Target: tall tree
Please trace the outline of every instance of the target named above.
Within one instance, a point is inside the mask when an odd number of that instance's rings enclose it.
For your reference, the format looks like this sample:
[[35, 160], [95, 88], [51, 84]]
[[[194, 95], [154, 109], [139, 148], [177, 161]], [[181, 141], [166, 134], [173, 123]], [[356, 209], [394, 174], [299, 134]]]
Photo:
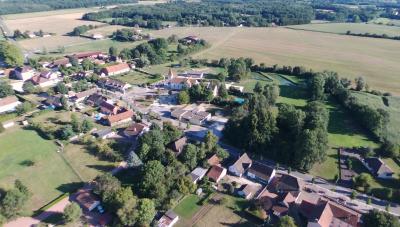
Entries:
[[69, 204], [64, 208], [63, 219], [66, 223], [73, 223], [77, 221], [81, 217], [82, 213], [82, 211], [80, 207], [77, 203], [73, 202], [70, 204]]

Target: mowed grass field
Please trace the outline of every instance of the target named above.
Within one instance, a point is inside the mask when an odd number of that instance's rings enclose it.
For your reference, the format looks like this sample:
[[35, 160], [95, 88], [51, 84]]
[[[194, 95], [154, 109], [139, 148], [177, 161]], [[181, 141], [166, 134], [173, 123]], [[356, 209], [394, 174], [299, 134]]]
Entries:
[[[35, 131], [22, 129], [16, 127], [6, 131], [0, 135], [0, 164], [1, 168], [0, 175], [0, 187], [6, 189], [12, 186], [15, 180], [19, 179], [27, 186], [33, 195], [27, 206], [27, 216], [33, 211], [43, 206], [63, 193], [71, 190], [80, 180], [57, 152], [57, 145], [52, 141], [42, 139]], [[34, 162], [33, 166], [29, 166], [28, 161]]]
[[389, 40], [357, 37], [306, 31], [302, 31], [284, 28], [230, 28], [200, 27], [174, 27], [174, 28], [151, 32], [153, 36], [166, 37], [176, 33], [179, 37], [190, 35], [196, 35], [210, 42], [213, 46], [205, 50], [194, 55], [194, 57], [201, 58], [217, 59], [221, 57], [250, 57], [259, 63], [265, 62], [268, 65], [278, 64], [279, 65], [299, 65], [311, 68], [315, 71], [330, 70], [337, 71], [340, 75], [352, 78], [359, 76], [364, 76], [372, 89], [379, 89], [395, 93], [400, 95], [400, 78], [397, 73], [400, 71], [400, 64], [397, 63], [400, 58], [400, 42], [395, 40]]
[[392, 26], [380, 25], [372, 23], [366, 24], [368, 23], [322, 23], [320, 24], [307, 24], [303, 25], [287, 26], [287, 27], [295, 29], [299, 29], [311, 31], [326, 32], [331, 33], [344, 34], [348, 31], [351, 31], [353, 33], [361, 33], [382, 34], [386, 34], [389, 36], [400, 36], [400, 27]]

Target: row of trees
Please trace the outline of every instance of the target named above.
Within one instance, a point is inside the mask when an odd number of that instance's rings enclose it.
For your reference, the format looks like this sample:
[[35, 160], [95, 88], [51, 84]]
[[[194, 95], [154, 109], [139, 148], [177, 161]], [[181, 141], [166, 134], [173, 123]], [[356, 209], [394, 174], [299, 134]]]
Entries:
[[380, 38], [387, 39], [400, 40], [400, 36], [390, 36], [386, 34], [377, 34], [373, 33], [373, 34], [367, 32], [365, 33], [356, 33], [349, 31], [348, 32], [347, 30], [346, 35], [358, 36], [363, 37]]
[[279, 95], [279, 87], [276, 85], [268, 84], [263, 87], [258, 83], [254, 89], [255, 94], [251, 95], [247, 103], [235, 109], [231, 118], [226, 125], [224, 132], [224, 138], [232, 144], [245, 150], [261, 156], [267, 157], [300, 169], [309, 170], [314, 163], [323, 161], [325, 157], [328, 143], [327, 136], [327, 127], [329, 118], [329, 114], [324, 104], [320, 102], [314, 101], [308, 103], [304, 110], [298, 109], [291, 105], [280, 105], [277, 112], [274, 106]]
[[11, 0], [9, 1], [4, 1], [0, 2], [0, 15], [21, 13], [34, 12], [54, 10], [60, 9], [79, 8], [83, 8], [96, 6], [113, 5], [117, 4], [134, 3], [138, 1], [134, 0], [82, 0], [78, 1], [72, 0]]
[[[83, 16], [83, 19], [90, 20], [99, 20], [107, 18], [124, 18], [113, 21], [127, 23], [126, 25], [138, 25], [145, 22], [150, 23], [153, 21], [175, 21], [182, 25], [222, 26], [258, 26], [262, 27], [269, 26], [273, 23], [278, 25], [301, 24], [309, 23], [314, 17], [312, 6], [303, 3], [290, 1], [269, 1], [253, 0], [249, 1], [239, 0], [232, 1], [216, 0], [208, 0], [199, 2], [172, 2], [150, 6], [140, 6], [119, 8], [93, 13], [88, 13]], [[190, 9], [190, 13], [186, 10]]]
[[90, 24], [88, 25], [82, 25], [75, 27], [71, 33], [69, 34], [73, 36], [78, 36], [82, 35], [88, 31], [94, 29], [98, 27], [98, 26]]
[[[367, 129], [377, 138], [382, 142], [387, 140], [387, 126], [389, 122], [389, 113], [385, 110], [381, 108], [374, 108], [367, 104], [359, 102], [352, 94], [349, 89], [352, 82], [344, 78], [339, 78], [338, 74], [334, 72], [324, 72], [322, 73], [317, 73], [308, 80], [308, 89], [310, 92], [310, 97], [314, 100], [324, 100], [326, 95], [327, 94], [331, 95], [337, 99], [359, 122], [363, 127]], [[366, 87], [366, 81], [361, 77], [355, 79], [355, 90], [360, 91]]]

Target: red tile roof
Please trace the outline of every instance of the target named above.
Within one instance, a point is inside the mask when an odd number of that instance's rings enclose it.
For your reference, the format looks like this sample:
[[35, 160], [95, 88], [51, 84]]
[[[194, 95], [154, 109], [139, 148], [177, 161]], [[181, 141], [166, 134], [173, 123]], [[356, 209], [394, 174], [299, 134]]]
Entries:
[[107, 74], [118, 72], [126, 69], [130, 69], [129, 65], [126, 63], [119, 63], [121, 64], [113, 65], [109, 66], [104, 68], [103, 71]]
[[124, 130], [124, 133], [127, 135], [132, 136], [136, 136], [140, 134], [144, 129], [144, 128], [148, 127], [148, 126], [142, 123], [133, 123], [133, 124], [129, 126], [129, 127]]
[[220, 177], [224, 170], [224, 168], [219, 166], [212, 166], [209, 171], [207, 175], [209, 178], [216, 182], [217, 182], [218, 178]]
[[18, 102], [18, 100], [16, 96], [7, 96], [9, 97], [1, 98], [0, 101], [0, 107], [3, 106], [8, 105], [13, 103]]
[[134, 112], [131, 110], [126, 110], [126, 111], [119, 113], [115, 115], [111, 115], [107, 117], [107, 120], [110, 125], [111, 125], [120, 121], [128, 119], [133, 117], [134, 116]]

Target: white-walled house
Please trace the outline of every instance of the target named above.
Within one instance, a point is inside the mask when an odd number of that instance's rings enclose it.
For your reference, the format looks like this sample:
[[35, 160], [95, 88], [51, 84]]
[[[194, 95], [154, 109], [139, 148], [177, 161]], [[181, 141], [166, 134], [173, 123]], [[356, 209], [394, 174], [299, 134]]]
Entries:
[[18, 67], [14, 70], [16, 78], [23, 81], [31, 79], [35, 74], [35, 70], [32, 67], [28, 66], [24, 66], [22, 67]]
[[243, 155], [239, 157], [239, 158], [233, 165], [229, 166], [229, 172], [237, 176], [242, 177], [243, 174], [251, 167], [253, 162], [252, 161], [245, 152]]
[[362, 162], [365, 166], [372, 174], [378, 178], [385, 179], [392, 179], [394, 174], [394, 171], [379, 158], [375, 157], [370, 157], [372, 158], [367, 158], [362, 160]]
[[11, 112], [15, 111], [16, 107], [22, 102], [19, 102], [16, 96], [7, 96], [9, 97], [1, 98], [0, 101], [0, 113]]

